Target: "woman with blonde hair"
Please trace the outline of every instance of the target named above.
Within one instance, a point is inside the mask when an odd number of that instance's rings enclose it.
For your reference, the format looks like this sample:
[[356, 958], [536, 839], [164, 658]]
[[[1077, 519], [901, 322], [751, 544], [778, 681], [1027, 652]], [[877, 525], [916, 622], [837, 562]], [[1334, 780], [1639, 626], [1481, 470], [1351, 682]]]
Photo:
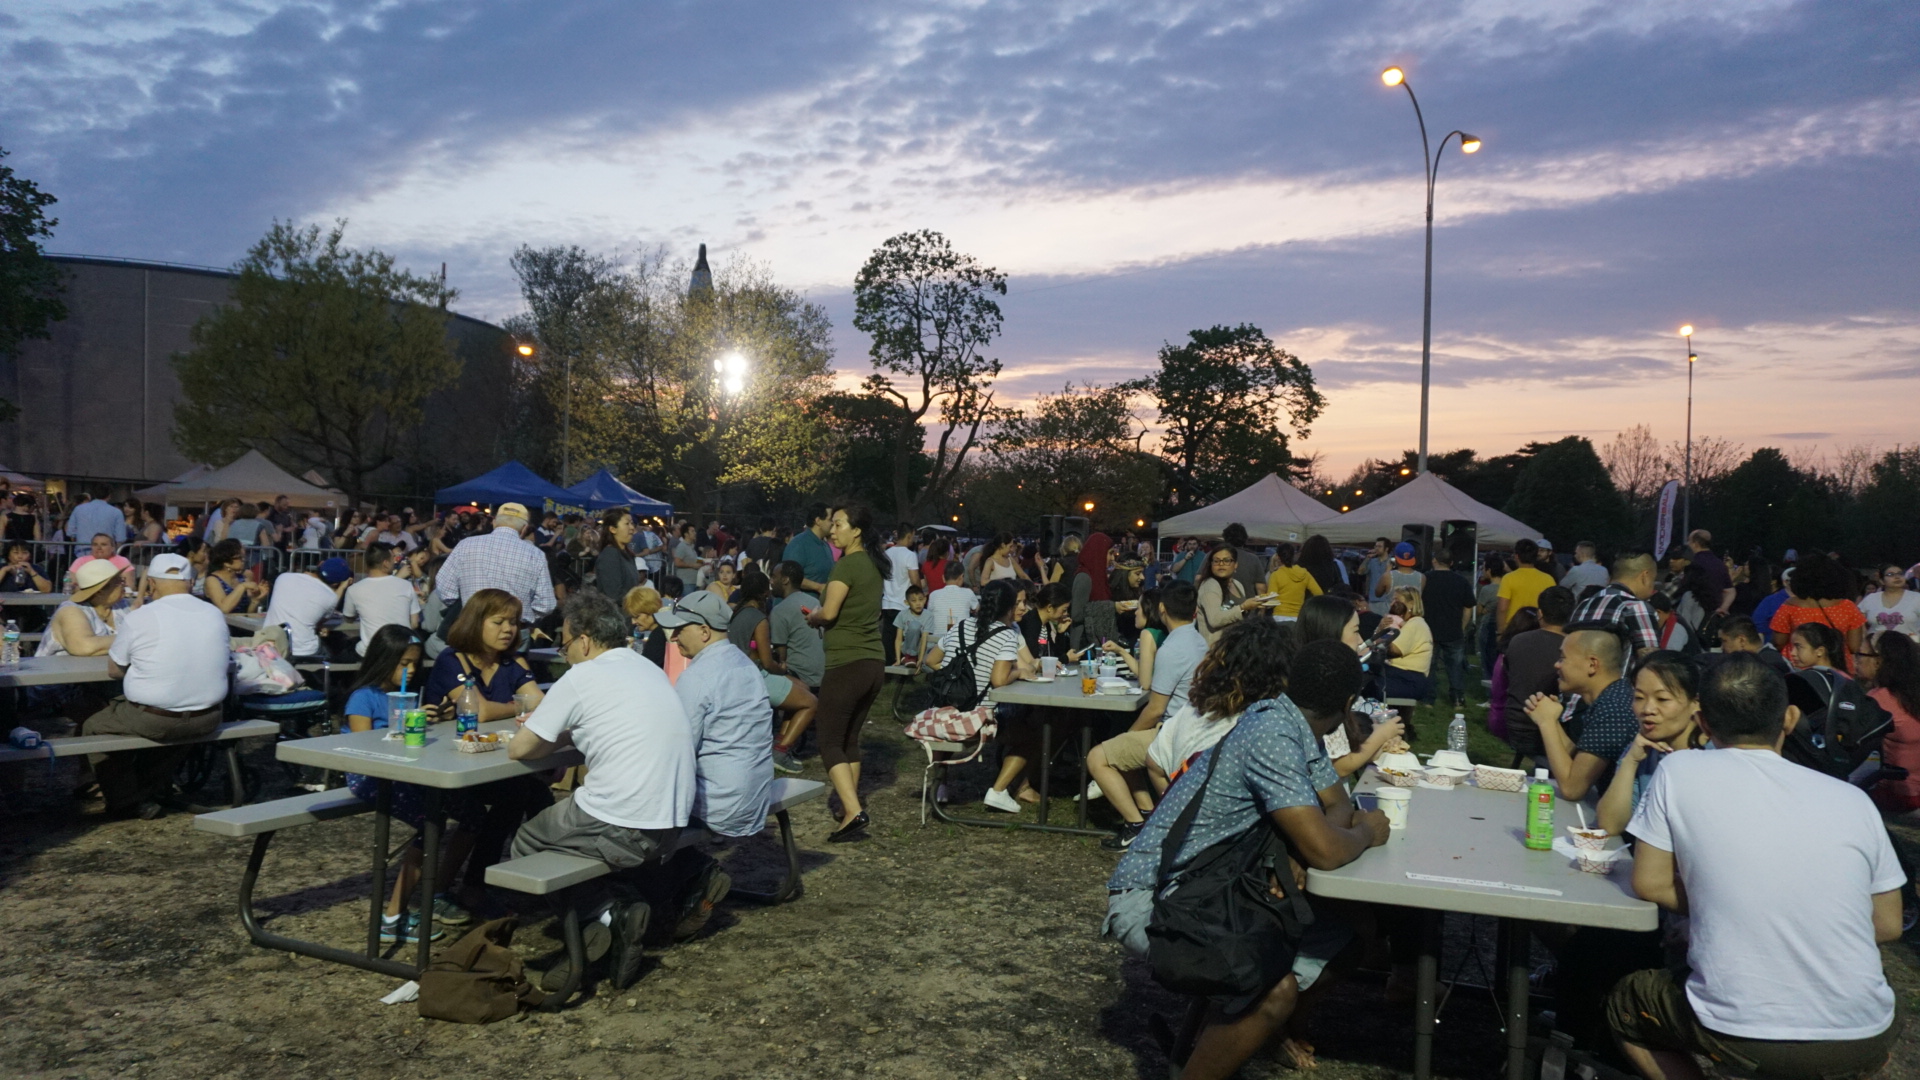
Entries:
[[633, 625], [635, 647], [644, 657], [669, 674], [670, 679], [677, 678], [678, 669], [684, 668], [686, 660], [680, 656], [678, 665], [672, 662], [678, 651], [667, 648], [669, 634], [657, 624], [654, 615], [666, 605], [659, 592], [647, 586], [638, 586], [628, 590], [623, 599], [623, 609]]
[[1431, 630], [1424, 617], [1424, 606], [1420, 589], [1403, 585], [1393, 590], [1389, 616], [1399, 618], [1399, 636], [1390, 644], [1388, 664], [1383, 674], [1383, 691], [1388, 698], [1405, 698], [1427, 703], [1433, 696], [1431, 665], [1433, 657], [1433, 639]]

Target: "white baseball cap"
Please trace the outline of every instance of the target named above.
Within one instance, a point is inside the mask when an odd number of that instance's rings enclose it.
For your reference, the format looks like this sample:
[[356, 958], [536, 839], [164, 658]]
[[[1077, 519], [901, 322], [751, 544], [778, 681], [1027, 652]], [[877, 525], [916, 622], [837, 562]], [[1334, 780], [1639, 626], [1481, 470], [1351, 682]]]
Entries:
[[193, 580], [193, 572], [189, 559], [177, 554], [167, 553], [156, 556], [150, 563], [147, 576], [151, 579], [189, 581]]

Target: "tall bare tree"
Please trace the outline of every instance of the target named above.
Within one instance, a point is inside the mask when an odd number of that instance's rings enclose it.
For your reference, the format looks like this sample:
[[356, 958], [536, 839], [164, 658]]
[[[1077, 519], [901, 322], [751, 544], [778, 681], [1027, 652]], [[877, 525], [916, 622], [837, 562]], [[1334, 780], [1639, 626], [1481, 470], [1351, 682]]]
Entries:
[[896, 444], [893, 456], [893, 507], [896, 520], [913, 520], [924, 507], [938, 503], [952, 488], [968, 456], [981, 442], [981, 430], [1006, 415], [994, 405], [992, 384], [1003, 365], [982, 352], [1001, 331], [1003, 316], [993, 297], [1006, 295], [1006, 276], [954, 248], [941, 233], [925, 230], [894, 235], [875, 250], [855, 277], [855, 328], [872, 337], [870, 353], [875, 371], [864, 383], [864, 393], [893, 400], [907, 412], [906, 421], [893, 427], [902, 439], [926, 427], [936, 434], [934, 447], [928, 452], [926, 481], [916, 490], [911, 483], [914, 455], [923, 448]]

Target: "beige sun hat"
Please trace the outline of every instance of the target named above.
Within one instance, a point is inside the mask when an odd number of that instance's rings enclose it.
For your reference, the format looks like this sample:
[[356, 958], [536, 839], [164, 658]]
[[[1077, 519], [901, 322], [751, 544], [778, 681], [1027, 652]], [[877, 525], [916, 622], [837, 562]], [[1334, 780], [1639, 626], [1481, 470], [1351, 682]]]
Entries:
[[75, 586], [69, 598], [75, 602], [86, 602], [121, 575], [121, 570], [106, 559], [95, 559], [85, 563], [74, 572]]

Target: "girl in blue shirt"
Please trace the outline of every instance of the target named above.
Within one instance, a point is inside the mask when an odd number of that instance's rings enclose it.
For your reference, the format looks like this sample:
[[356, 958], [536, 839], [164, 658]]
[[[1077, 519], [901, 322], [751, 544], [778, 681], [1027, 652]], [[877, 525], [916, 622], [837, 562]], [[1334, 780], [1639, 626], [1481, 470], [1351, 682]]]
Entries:
[[[392, 624], [382, 627], [369, 642], [345, 709], [348, 727], [356, 732], [388, 727], [388, 692], [398, 691], [403, 683], [410, 688], [420, 687], [422, 650], [408, 626]], [[405, 852], [382, 921], [381, 940], [386, 943], [411, 943], [417, 939], [418, 914], [404, 911], [406, 899], [417, 891], [422, 857], [420, 831], [424, 825], [425, 809], [422, 790], [414, 784], [392, 783], [391, 816], [415, 829], [416, 836]], [[446, 801], [449, 815], [464, 826], [449, 836], [442, 853], [442, 884], [452, 876], [443, 868], [457, 867], [471, 849], [480, 816], [478, 805], [454, 792]], [[445, 934], [440, 925], [464, 925], [472, 917], [440, 892], [435, 894], [435, 941]], [[358, 797], [371, 803], [378, 799], [379, 779], [349, 772], [346, 778], [348, 788]], [[453, 719], [450, 706], [426, 705], [431, 723]]]

